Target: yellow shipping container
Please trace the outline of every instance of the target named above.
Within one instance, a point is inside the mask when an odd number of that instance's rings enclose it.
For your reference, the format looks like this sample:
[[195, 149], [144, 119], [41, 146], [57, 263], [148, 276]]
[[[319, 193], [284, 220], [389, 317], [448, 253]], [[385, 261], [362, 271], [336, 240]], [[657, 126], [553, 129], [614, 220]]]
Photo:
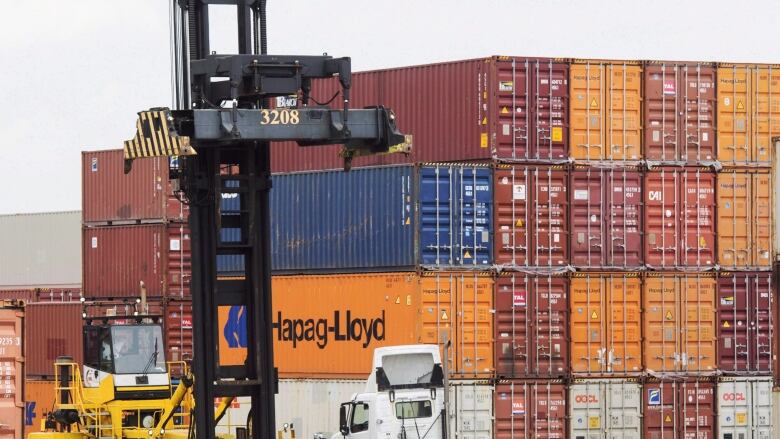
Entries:
[[728, 270], [735, 270], [757, 268], [767, 268], [771, 266], [772, 244], [772, 192], [771, 175], [769, 171], [750, 170], [722, 170], [717, 177], [717, 228], [718, 264]]

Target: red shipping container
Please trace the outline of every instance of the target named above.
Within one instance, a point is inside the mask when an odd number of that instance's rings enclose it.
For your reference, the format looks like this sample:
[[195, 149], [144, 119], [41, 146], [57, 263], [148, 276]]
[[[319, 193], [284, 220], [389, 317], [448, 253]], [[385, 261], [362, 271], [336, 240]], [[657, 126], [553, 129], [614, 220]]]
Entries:
[[[568, 67], [566, 63], [548, 59], [505, 57], [486, 58], [398, 68], [352, 74], [351, 108], [381, 105], [391, 108], [395, 112], [399, 130], [413, 136], [413, 148], [409, 158], [398, 155], [355, 158], [354, 166], [362, 166], [409, 162], [488, 160], [564, 162], [568, 155]], [[272, 171], [277, 172], [340, 168], [344, 164], [338, 153], [340, 146], [301, 148], [292, 142], [283, 145], [272, 152]], [[317, 101], [326, 102], [341, 90], [335, 79], [313, 81], [311, 94]], [[341, 108], [341, 99], [337, 97], [329, 107]]]
[[497, 277], [495, 284], [495, 329], [496, 333], [495, 364], [497, 376], [505, 378], [544, 378], [565, 377], [569, 370], [568, 351], [568, 280], [565, 276], [533, 275], [517, 273], [504, 273]]
[[712, 64], [702, 63], [654, 62], [644, 65], [644, 153], [647, 160], [653, 162], [698, 164], [716, 161], [715, 141], [716, 71]]
[[84, 296], [88, 299], [122, 297], [140, 297], [140, 281], [146, 286], [147, 296], [186, 297], [190, 294], [189, 286], [191, 278], [191, 252], [189, 230], [185, 225], [176, 223], [168, 224], [98, 227], [84, 227], [83, 232], [83, 286]]
[[42, 302], [66, 302], [79, 301], [81, 297], [81, 288], [43, 288], [41, 289], [37, 289], [37, 301]]
[[715, 174], [704, 168], [662, 168], [645, 173], [645, 264], [652, 269], [666, 269], [693, 268], [701, 270], [713, 269], [715, 262], [715, 208], [716, 204], [715, 191]]
[[548, 166], [498, 165], [494, 173], [495, 244], [494, 255], [496, 264], [508, 266], [562, 269], [568, 265], [568, 197], [567, 193], [568, 181], [567, 172], [560, 166]]
[[717, 299], [718, 356], [717, 366], [722, 373], [733, 375], [770, 375], [772, 371], [774, 353], [773, 338], [774, 334], [773, 317], [772, 281], [770, 272], [719, 272]]
[[25, 355], [26, 345], [22, 340], [25, 323], [25, 309], [17, 303], [0, 303], [0, 340], [2, 340], [2, 349], [0, 349], [0, 364], [2, 364], [2, 373], [3, 394], [0, 400], [0, 437], [5, 438], [21, 439], [23, 435], [25, 414], [24, 384], [25, 372]]
[[703, 381], [681, 381], [651, 381], [644, 384], [643, 389], [643, 406], [644, 410], [643, 437], [648, 438], [692, 439], [714, 439], [715, 405], [715, 383]]
[[132, 173], [124, 174], [124, 154], [122, 149], [82, 152], [82, 215], [84, 224], [132, 224], [141, 222], [186, 221], [189, 211], [188, 205], [182, 203], [174, 196], [169, 178], [169, 159], [164, 156], [133, 161]]
[[165, 305], [165, 333], [167, 356], [167, 361], [190, 361], [193, 357], [193, 338], [192, 303], [191, 299], [178, 299], [167, 301]]
[[82, 304], [78, 302], [71, 302], [67, 303], [28, 303], [24, 310], [26, 315], [24, 340], [26, 348], [26, 377], [50, 377], [54, 375], [54, 363], [57, 357], [64, 356], [69, 356], [79, 363], [83, 360]]
[[37, 295], [37, 289], [11, 289], [9, 290], [0, 290], [0, 300], [22, 300], [26, 302], [32, 302], [36, 301]]
[[566, 423], [567, 410], [566, 405], [566, 388], [560, 381], [500, 381], [496, 384], [495, 399], [495, 439], [513, 439], [518, 438], [563, 439], [567, 436]]
[[571, 245], [571, 263], [575, 268], [590, 269], [634, 270], [643, 266], [642, 238], [643, 220], [642, 174], [635, 168], [603, 169], [589, 167], [585, 168], [580, 167], [571, 171]]

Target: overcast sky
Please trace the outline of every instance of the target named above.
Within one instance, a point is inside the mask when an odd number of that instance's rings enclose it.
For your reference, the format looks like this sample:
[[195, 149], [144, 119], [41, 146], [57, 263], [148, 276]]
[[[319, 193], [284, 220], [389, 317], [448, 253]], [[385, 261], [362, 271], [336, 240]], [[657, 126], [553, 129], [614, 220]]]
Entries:
[[[268, 0], [270, 54], [327, 54], [353, 57], [353, 71], [493, 55], [763, 62], [780, 63], [780, 1], [672, 0], [465, 1], [449, 0]], [[110, 1], [106, 0], [38, 0], [4, 2], [0, 22], [0, 103], [0, 214], [81, 209], [80, 150], [120, 148], [122, 140], [132, 137], [137, 110], [170, 105], [170, 74], [167, 0]], [[213, 48], [221, 52], [233, 51], [233, 23], [228, 13], [218, 13], [214, 19], [222, 29]]]

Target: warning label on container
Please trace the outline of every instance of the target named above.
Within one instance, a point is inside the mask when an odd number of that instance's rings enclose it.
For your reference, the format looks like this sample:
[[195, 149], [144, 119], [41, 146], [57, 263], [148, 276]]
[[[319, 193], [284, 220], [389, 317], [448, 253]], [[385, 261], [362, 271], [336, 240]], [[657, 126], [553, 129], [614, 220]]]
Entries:
[[737, 107], [736, 105], [737, 110], [744, 110], [744, 108], [745, 108], [742, 100], [738, 100], [737, 103]]
[[513, 200], [525, 200], [526, 198], [526, 185], [522, 184], [516, 184], [514, 185], [513, 186]]
[[480, 147], [483, 148], [487, 148], [488, 146], [488, 137], [487, 133], [482, 133], [480, 136]]
[[731, 326], [728, 321], [724, 321], [722, 325], [722, 327], [727, 328], [731, 327]]
[[594, 310], [591, 315], [591, 319], [593, 320], [597, 320], [598, 319], [598, 315], [596, 311]]
[[552, 133], [551, 137], [553, 142], [562, 142], [563, 140], [563, 131], [562, 127], [553, 127], [552, 129]]
[[676, 94], [676, 84], [674, 80], [675, 79], [665, 79], [663, 85], [663, 94], [666, 95], [672, 95]]
[[739, 412], [737, 413], [736, 414], [736, 424], [739, 425], [746, 425], [747, 414], [744, 412]]
[[501, 110], [501, 114], [509, 114], [509, 112], [508, 107], [504, 106]]
[[513, 91], [513, 81], [500, 81], [499, 84], [499, 91]]
[[671, 416], [667, 414], [664, 419], [664, 422], [667, 423], [671, 423], [672, 421]]
[[588, 200], [588, 196], [589, 192], [588, 190], [580, 189], [574, 191], [574, 199], [577, 200]]
[[598, 101], [595, 97], [591, 99], [590, 106], [592, 108], [598, 108]]
[[673, 320], [673, 316], [671, 312], [672, 311], [667, 311], [666, 316], [665, 314], [665, 319], [668, 320]]
[[588, 425], [589, 423], [589, 428], [600, 428], [600, 418], [596, 416], [591, 416], [592, 417], [589, 417]]

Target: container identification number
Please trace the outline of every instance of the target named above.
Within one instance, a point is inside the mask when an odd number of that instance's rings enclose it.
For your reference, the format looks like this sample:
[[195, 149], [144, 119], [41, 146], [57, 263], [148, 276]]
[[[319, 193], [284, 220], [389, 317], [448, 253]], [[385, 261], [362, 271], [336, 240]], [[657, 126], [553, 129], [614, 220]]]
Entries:
[[298, 110], [282, 109], [277, 109], [269, 110], [265, 109], [261, 111], [261, 118], [260, 125], [296, 125], [300, 123], [300, 116]]

